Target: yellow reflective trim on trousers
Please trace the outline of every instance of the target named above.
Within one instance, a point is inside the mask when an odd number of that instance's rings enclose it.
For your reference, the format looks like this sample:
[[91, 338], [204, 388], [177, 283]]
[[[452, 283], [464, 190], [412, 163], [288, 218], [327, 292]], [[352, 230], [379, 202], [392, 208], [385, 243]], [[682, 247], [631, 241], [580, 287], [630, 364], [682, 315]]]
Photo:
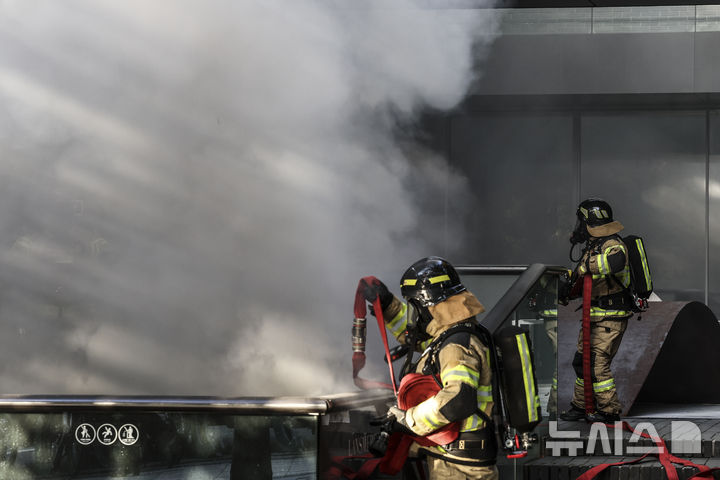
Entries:
[[557, 309], [547, 309], [540, 312], [541, 316], [548, 317], [557, 317]]
[[475, 388], [479, 386], [479, 372], [465, 365], [459, 365], [441, 372], [441, 380], [444, 385], [451, 381], [458, 381], [469, 385]]
[[413, 286], [417, 284], [417, 279], [405, 279], [402, 284], [401, 286]]
[[442, 275], [434, 277], [429, 278], [428, 280], [430, 284], [434, 284], [439, 283], [445, 281], [450, 281], [450, 277], [446, 274], [447, 275]]
[[[607, 391], [615, 388], [615, 384], [614, 379], [611, 379], [600, 382], [593, 383], [593, 391], [597, 393]], [[576, 384], [581, 387], [585, 386], [584, 385], [584, 380], [580, 378], [576, 378]]]
[[596, 392], [601, 392], [609, 390], [615, 388], [615, 383], [613, 378], [600, 382], [593, 383], [593, 390]]
[[528, 419], [531, 422], [538, 420], [537, 409], [539, 405], [539, 399], [535, 387], [531, 361], [530, 360], [530, 351], [525, 334], [520, 334], [516, 336], [516, 340], [520, 354], [523, 374], [523, 378], [526, 394], [526, 402], [529, 416]]
[[646, 283], [651, 290], [652, 288], [652, 282], [649, 270], [646, 254], [644, 250], [643, 245], [640, 239], [636, 239], [636, 243], [641, 256], [643, 271]]
[[406, 318], [407, 308], [406, 304], [403, 303], [400, 311], [393, 319], [388, 322], [386, 322], [386, 326], [391, 333], [396, 337], [406, 330], [407, 326], [407, 320]]

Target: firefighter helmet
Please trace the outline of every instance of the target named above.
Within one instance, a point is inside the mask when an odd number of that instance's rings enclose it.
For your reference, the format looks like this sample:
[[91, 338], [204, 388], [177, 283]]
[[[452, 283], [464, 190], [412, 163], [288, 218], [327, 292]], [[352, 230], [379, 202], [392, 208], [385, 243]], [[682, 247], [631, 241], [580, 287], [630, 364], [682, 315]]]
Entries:
[[444, 259], [436, 256], [432, 256], [421, 259], [408, 268], [401, 278], [401, 294], [406, 300], [416, 302], [422, 307], [427, 307], [438, 304], [450, 297], [466, 290], [465, 286], [461, 283], [459, 275], [451, 264]]
[[594, 227], [606, 224], [613, 221], [613, 214], [612, 209], [606, 201], [596, 198], [589, 198], [580, 203], [577, 210], [577, 216], [589, 226]]
[[621, 223], [613, 219], [613, 211], [609, 204], [604, 200], [597, 198], [589, 198], [580, 203], [576, 212], [578, 220], [576, 227], [584, 225], [591, 236], [596, 237], [603, 237], [615, 234], [624, 228]]

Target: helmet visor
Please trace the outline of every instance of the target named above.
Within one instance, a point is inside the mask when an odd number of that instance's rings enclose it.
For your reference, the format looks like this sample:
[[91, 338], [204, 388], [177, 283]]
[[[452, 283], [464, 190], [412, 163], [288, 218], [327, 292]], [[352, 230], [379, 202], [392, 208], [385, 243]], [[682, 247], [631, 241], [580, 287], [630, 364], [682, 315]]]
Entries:
[[427, 307], [423, 306], [419, 300], [415, 299], [408, 299], [407, 306], [407, 328], [420, 334], [426, 334], [426, 328], [432, 319], [432, 317]]
[[418, 324], [419, 316], [419, 306], [416, 300], [412, 299], [407, 299], [407, 326], [408, 330], [416, 329]]

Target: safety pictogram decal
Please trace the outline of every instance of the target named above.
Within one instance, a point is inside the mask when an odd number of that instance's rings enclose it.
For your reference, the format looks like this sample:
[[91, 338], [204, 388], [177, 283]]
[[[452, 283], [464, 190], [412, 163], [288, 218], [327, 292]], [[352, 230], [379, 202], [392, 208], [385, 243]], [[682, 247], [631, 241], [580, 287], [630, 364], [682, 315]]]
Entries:
[[89, 445], [96, 441], [102, 445], [109, 446], [117, 442], [123, 445], [128, 446], [134, 445], [139, 439], [139, 430], [137, 426], [127, 423], [118, 428], [109, 423], [105, 423], [96, 428], [92, 425], [88, 423], [83, 423], [76, 428], [75, 433], [76, 441], [82, 445]]
[[96, 436], [96, 432], [95, 428], [91, 424], [83, 423], [77, 427], [75, 433], [75, 437], [78, 443], [85, 445], [89, 445], [95, 440]]
[[104, 424], [100, 426], [97, 432], [98, 441], [104, 445], [112, 445], [116, 441], [117, 437], [117, 429], [113, 425], [109, 424]]
[[119, 440], [122, 444], [127, 445], [132, 445], [137, 442], [138, 438], [138, 429], [134, 425], [130, 424], [126, 424], [121, 426], [118, 432], [119, 436]]

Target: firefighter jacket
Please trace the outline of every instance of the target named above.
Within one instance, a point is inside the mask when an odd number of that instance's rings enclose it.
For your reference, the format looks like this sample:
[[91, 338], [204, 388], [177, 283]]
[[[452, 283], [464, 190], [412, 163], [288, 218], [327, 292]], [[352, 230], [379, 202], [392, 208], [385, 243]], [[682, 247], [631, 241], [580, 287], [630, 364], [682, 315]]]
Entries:
[[630, 286], [630, 271], [626, 246], [618, 236], [612, 236], [599, 238], [591, 237], [585, 251], [574, 272], [577, 279], [588, 273], [592, 275], [593, 282], [591, 298], [591, 321], [595, 322], [629, 317], [632, 313], [632, 300], [626, 289]]
[[[405, 419], [407, 424], [415, 434], [424, 436], [452, 422], [459, 422], [461, 435], [465, 432], [476, 432], [487, 426], [482, 414], [478, 414], [478, 410], [483, 412], [484, 416], [491, 417], [493, 405], [492, 388], [492, 372], [490, 362], [490, 351], [475, 335], [460, 332], [447, 337], [438, 351], [436, 358], [436, 370], [442, 384], [441, 390], [434, 396], [407, 410]], [[425, 330], [432, 337], [421, 344], [421, 348], [426, 347], [435, 338], [454, 325], [467, 322], [475, 322], [475, 315], [483, 312], [484, 308], [474, 295], [466, 291], [453, 296], [437, 305], [428, 307], [433, 318]], [[401, 343], [406, 343], [406, 306], [396, 297], [384, 312], [387, 327]], [[415, 367], [415, 373], [422, 373], [430, 355], [427, 348]], [[432, 447], [441, 453], [445, 452], [442, 447]]]

